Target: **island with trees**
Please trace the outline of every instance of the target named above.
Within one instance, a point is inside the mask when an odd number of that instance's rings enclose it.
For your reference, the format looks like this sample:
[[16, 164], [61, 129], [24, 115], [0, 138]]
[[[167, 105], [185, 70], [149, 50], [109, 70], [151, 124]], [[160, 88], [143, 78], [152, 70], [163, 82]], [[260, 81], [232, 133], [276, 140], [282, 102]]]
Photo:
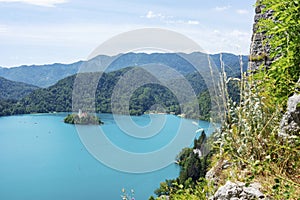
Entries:
[[69, 114], [65, 117], [64, 122], [66, 123], [73, 124], [90, 125], [100, 125], [104, 123], [100, 120], [100, 118], [94, 115], [89, 114], [80, 110], [78, 111], [80, 112], [76, 113]]

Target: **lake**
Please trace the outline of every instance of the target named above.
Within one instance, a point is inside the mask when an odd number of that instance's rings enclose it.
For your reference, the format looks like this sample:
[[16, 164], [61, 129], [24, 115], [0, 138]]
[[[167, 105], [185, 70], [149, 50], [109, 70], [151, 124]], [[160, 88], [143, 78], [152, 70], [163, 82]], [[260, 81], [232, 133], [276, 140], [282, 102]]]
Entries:
[[[101, 162], [83, 142], [84, 138], [78, 134], [78, 129], [73, 125], [63, 123], [63, 120], [67, 113], [60, 113], [56, 114], [38, 114], [4, 117], [0, 117], [0, 199], [7, 200], [51, 200], [55, 199], [70, 200], [103, 200], [101, 199], [114, 200], [121, 199], [122, 187], [128, 191], [134, 188], [136, 200], [147, 200], [149, 196], [154, 195], [153, 191], [159, 187], [159, 183], [165, 180], [174, 178], [179, 175], [179, 168], [176, 164], [172, 163], [158, 170], [141, 173], [129, 173], [131, 165], [135, 165], [138, 169], [143, 166], [144, 162], [142, 163], [137, 160], [128, 161], [124, 167], [125, 170], [118, 170], [118, 166], [114, 167], [112, 163]], [[195, 122], [192, 120], [184, 119], [171, 115], [150, 115], [136, 116], [132, 117], [133, 122], [139, 125], [139, 127], [153, 131], [149, 123], [158, 118], [157, 122], [161, 121], [159, 117], [163, 116], [165, 120], [163, 128], [157, 129], [158, 133], [152, 136], [147, 139], [134, 137], [127, 134], [123, 127], [121, 129], [112, 114], [100, 114], [101, 120], [105, 123], [100, 127], [104, 132], [105, 137], [109, 139], [114, 145], [129, 152], [135, 152], [141, 154], [149, 152], [157, 152], [172, 141], [175, 137], [178, 124], [183, 121], [188, 125], [195, 128]], [[206, 129], [209, 127], [209, 123], [204, 121], [197, 122], [200, 127]], [[111, 160], [115, 159], [113, 152], [110, 153]], [[194, 132], [186, 134], [194, 134], [193, 138], [198, 135]], [[81, 128], [88, 130], [90, 128], [86, 126]], [[179, 151], [174, 153], [174, 160]], [[106, 146], [102, 146], [102, 150], [105, 151]], [[186, 132], [190, 131], [187, 127]], [[160, 159], [164, 159], [163, 155]], [[159, 162], [154, 159], [154, 162]]]

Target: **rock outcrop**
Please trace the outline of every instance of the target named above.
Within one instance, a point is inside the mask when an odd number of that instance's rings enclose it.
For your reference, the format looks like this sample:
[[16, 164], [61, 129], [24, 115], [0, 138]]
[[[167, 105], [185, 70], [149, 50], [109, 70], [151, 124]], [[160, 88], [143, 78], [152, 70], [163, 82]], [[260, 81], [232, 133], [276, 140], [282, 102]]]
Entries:
[[250, 184], [247, 188], [245, 184], [246, 183], [238, 182], [234, 183], [230, 181], [227, 181], [226, 184], [218, 189], [214, 196], [209, 198], [211, 200], [243, 200], [262, 199], [266, 200], [267, 199], [265, 195], [260, 191], [260, 184], [256, 183]]
[[[286, 138], [293, 139], [293, 137], [299, 137], [300, 135], [300, 94], [296, 93], [293, 96], [289, 97], [287, 105], [287, 110], [283, 117], [281, 121], [280, 127], [280, 131], [279, 135]], [[300, 80], [300, 78], [298, 82], [299, 84]]]
[[[256, 12], [254, 20], [252, 40], [251, 46], [250, 50], [249, 63], [248, 69], [252, 71], [256, 71], [262, 66], [267, 69], [268, 69], [272, 62], [280, 56], [279, 54], [274, 58], [270, 58], [270, 47], [268, 44], [264, 45], [263, 42], [267, 36], [259, 31], [258, 22], [262, 19], [272, 19], [273, 14], [273, 10], [263, 11], [264, 6], [260, 4], [260, 0], [257, 0], [257, 5], [255, 11]], [[299, 137], [300, 127], [300, 93], [298, 90], [298, 94], [296, 93], [291, 97], [289, 98], [286, 112], [284, 115], [280, 125], [280, 131], [279, 135], [283, 137], [293, 138], [297, 134]], [[300, 86], [300, 78], [298, 83]]]

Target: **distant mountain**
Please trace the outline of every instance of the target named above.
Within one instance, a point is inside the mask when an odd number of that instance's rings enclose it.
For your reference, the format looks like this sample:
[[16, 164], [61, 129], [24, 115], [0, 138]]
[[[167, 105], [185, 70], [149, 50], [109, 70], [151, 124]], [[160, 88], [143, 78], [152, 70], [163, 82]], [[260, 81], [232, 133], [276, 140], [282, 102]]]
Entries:
[[[109, 67], [104, 72], [112, 72], [127, 67], [140, 66], [155, 63], [159, 63], [170, 67], [184, 75], [195, 72], [196, 71], [192, 64], [185, 60], [184, 58], [188, 58], [190, 60], [198, 59], [196, 61], [200, 68], [208, 68], [207, 54], [196, 52], [191, 54], [175, 53], [155, 53], [151, 54], [139, 53], [129, 53], [116, 56], [108, 56], [100, 55], [88, 61], [82, 61], [71, 64], [58, 64], [58, 63], [47, 65], [40, 65], [24, 66], [9, 68], [0, 68], [0, 76], [10, 80], [22, 82], [42, 87], [48, 87], [55, 84], [60, 80], [69, 76], [77, 73], [81, 66], [87, 67], [86, 71], [103, 71], [104, 63], [110, 63]], [[234, 76], [239, 75], [240, 69], [239, 56], [233, 55], [234, 54], [222, 53], [226, 71], [229, 76]], [[220, 69], [220, 54], [209, 55], [214, 64], [215, 63], [217, 68]], [[248, 56], [242, 56], [244, 72], [247, 68], [248, 62]]]
[[2, 77], [0, 77], [0, 99], [13, 100], [18, 100], [24, 97], [32, 92], [37, 89], [38, 89], [38, 87], [24, 83], [20, 82], [11, 81], [6, 79]]
[[77, 73], [78, 70], [82, 62], [75, 62], [77, 63], [69, 64], [61, 64], [57, 63], [48, 65], [37, 65], [25, 66], [27, 65], [17, 67], [9, 68], [0, 68], [0, 76], [10, 80], [27, 83], [33, 85], [40, 87], [47, 87], [56, 83], [57, 81], [74, 74]]
[[[195, 72], [196, 70], [193, 64], [198, 63], [198, 70], [204, 69], [208, 69], [208, 56], [211, 60], [213, 65], [219, 70], [221, 70], [220, 66], [220, 54], [215, 54], [209, 55], [199, 52], [195, 52], [190, 54], [180, 53], [154, 53], [150, 54], [142, 53], [129, 53], [113, 57], [111, 57], [114, 61], [110, 65], [108, 71], [112, 71], [120, 69], [125, 67], [132, 66], [140, 66], [155, 63], [163, 64], [172, 68], [184, 75]], [[227, 53], [222, 53], [222, 59], [225, 65], [225, 69], [229, 76], [233, 76], [240, 73], [240, 60], [239, 56], [233, 54]], [[246, 71], [248, 64], [248, 56], [242, 56], [243, 66], [243, 70]], [[104, 59], [100, 56], [90, 61], [96, 64], [98, 60]], [[190, 60], [194, 63], [189, 63]]]

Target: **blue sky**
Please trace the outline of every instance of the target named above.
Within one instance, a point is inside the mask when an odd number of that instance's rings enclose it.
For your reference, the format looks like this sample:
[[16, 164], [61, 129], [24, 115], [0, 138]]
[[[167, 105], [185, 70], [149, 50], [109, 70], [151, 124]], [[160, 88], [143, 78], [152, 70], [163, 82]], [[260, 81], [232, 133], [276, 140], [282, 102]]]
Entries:
[[238, 54], [249, 54], [251, 35], [254, 13], [255, 0], [156, 0], [149, 1], [143, 0], [72, 0], [0, 0], [0, 66], [7, 67], [22, 65], [54, 63], [56, 62], [69, 63], [81, 60], [85, 60], [88, 56], [98, 45], [114, 36], [124, 32], [140, 28], [157, 27], [176, 31], [185, 35], [195, 41], [206, 51], [210, 53], [227, 52]]

